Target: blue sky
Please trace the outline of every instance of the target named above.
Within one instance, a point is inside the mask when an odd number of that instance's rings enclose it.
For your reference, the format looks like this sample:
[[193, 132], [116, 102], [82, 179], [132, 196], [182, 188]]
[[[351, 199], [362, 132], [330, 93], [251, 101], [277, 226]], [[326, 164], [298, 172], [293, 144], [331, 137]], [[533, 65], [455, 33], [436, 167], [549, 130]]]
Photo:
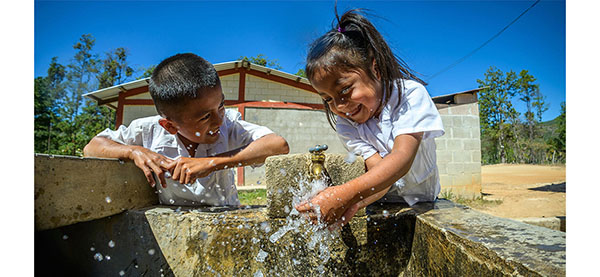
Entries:
[[[91, 33], [96, 39], [95, 52], [101, 54], [117, 47], [125, 47], [130, 51], [129, 62], [136, 68], [150, 66], [175, 53], [194, 52], [214, 63], [230, 61], [240, 57], [261, 54], [278, 61], [284, 71], [292, 73], [303, 67], [308, 46], [315, 38], [328, 31], [334, 18], [333, 1], [74, 1], [35, 1], [34, 44], [35, 76], [44, 76], [51, 58], [57, 55], [61, 64], [68, 64], [74, 53], [72, 46], [82, 34]], [[550, 106], [543, 119], [550, 120], [559, 115], [561, 102], [565, 100], [565, 1], [543, 0], [498, 37], [475, 54], [451, 69], [431, 79], [429, 77], [475, 49], [499, 31], [536, 1], [340, 1], [338, 9], [340, 13], [350, 8], [366, 8], [370, 10], [370, 18], [386, 39], [397, 55], [403, 59], [429, 83], [427, 87], [432, 97], [477, 88], [477, 81], [491, 65], [504, 71], [527, 69], [536, 79]], [[515, 100], [516, 108], [523, 113], [525, 107]]]

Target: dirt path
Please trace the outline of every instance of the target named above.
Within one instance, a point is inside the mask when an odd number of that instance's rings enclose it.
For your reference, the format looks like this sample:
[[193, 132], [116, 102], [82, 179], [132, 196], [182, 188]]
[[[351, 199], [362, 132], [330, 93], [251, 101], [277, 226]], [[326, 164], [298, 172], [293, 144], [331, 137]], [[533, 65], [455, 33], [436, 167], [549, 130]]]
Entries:
[[485, 205], [476, 209], [486, 213], [501, 217], [510, 218], [545, 217], [566, 216], [566, 181], [565, 166], [521, 165], [501, 164], [497, 165], [482, 166], [482, 191], [484, 200], [502, 200], [502, 204], [498, 205]]

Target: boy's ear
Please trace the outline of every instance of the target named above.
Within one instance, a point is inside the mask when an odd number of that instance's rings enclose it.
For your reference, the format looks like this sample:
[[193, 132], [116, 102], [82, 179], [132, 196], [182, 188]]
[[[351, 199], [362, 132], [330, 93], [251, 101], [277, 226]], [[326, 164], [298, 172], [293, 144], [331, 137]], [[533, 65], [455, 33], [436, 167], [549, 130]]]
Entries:
[[171, 120], [165, 118], [161, 118], [160, 120], [159, 118], [159, 124], [171, 134], [176, 134], [178, 131], [178, 129], [175, 125]]
[[378, 81], [381, 81], [381, 76], [375, 59], [373, 59], [372, 67], [371, 69], [373, 73], [376, 77]]

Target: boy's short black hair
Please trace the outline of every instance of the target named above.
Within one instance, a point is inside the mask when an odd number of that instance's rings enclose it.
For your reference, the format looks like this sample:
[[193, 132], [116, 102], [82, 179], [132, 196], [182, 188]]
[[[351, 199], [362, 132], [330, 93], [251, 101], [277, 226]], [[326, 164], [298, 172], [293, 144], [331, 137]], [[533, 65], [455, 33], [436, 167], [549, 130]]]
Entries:
[[216, 70], [212, 64], [201, 57], [191, 53], [185, 53], [183, 54], [177, 54], [162, 61], [155, 69], [149, 81], [149, 91], [153, 100], [158, 113], [163, 116], [167, 116], [174, 107], [178, 106], [188, 100], [196, 99], [205, 90], [209, 88], [214, 88], [221, 84]]

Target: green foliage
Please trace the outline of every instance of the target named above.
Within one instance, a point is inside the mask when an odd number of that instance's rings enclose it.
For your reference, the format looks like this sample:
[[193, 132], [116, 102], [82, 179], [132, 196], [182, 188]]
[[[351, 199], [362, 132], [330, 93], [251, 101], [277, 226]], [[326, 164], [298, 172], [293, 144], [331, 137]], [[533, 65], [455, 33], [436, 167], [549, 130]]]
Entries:
[[263, 66], [268, 67], [279, 70], [282, 69], [282, 68], [276, 59], [269, 59], [265, 56], [262, 54], [258, 54], [257, 56], [253, 57], [248, 57], [244, 56], [239, 58], [239, 59], [244, 61], [248, 61], [251, 63]]
[[238, 196], [241, 204], [244, 205], [266, 205], [266, 190], [264, 189], [255, 189], [257, 190], [252, 190], [244, 191], [242, 190], [238, 191]]
[[[137, 72], [127, 63], [128, 51], [121, 47], [107, 53], [102, 59], [92, 51], [96, 40], [91, 34], [84, 34], [73, 46], [76, 52], [70, 63], [66, 66], [59, 64], [56, 57], [52, 58], [46, 76], [34, 78], [34, 106], [35, 110], [34, 121], [34, 152], [40, 153], [70, 155], [81, 156], [83, 148], [91, 138], [106, 128], [114, 128], [115, 112], [107, 107], [98, 105], [93, 101], [83, 98], [83, 94], [101, 88], [108, 87], [125, 82]], [[151, 74], [154, 67], [150, 67], [144, 74]]]
[[138, 79], [148, 78], [152, 76], [152, 74], [156, 67], [156, 65], [152, 65], [152, 66], [145, 68], [143, 67], [139, 70], [144, 72], [136, 79], [140, 80]]
[[[512, 70], [505, 74], [497, 68], [490, 67], [485, 74], [485, 80], [477, 80], [480, 87], [485, 88], [480, 92], [479, 97], [481, 136], [482, 163], [486, 164], [505, 163], [547, 163], [564, 162], [565, 151], [561, 146], [560, 131], [555, 131], [555, 126], [541, 123], [542, 114], [547, 110], [547, 105], [534, 76], [530, 75], [527, 70], [522, 70], [518, 76]], [[519, 117], [520, 113], [513, 108], [512, 103], [514, 96], [525, 103], [524, 122]]]
[[299, 69], [295, 75], [302, 77], [307, 78], [305, 70], [301, 68], [302, 69]]
[[128, 65], [127, 60], [128, 51], [124, 48], [120, 47], [112, 51], [106, 53], [106, 58], [102, 60], [102, 71], [97, 77], [99, 84], [99, 89], [110, 87], [116, 84], [120, 84], [125, 82], [134, 72], [133, 68]]

